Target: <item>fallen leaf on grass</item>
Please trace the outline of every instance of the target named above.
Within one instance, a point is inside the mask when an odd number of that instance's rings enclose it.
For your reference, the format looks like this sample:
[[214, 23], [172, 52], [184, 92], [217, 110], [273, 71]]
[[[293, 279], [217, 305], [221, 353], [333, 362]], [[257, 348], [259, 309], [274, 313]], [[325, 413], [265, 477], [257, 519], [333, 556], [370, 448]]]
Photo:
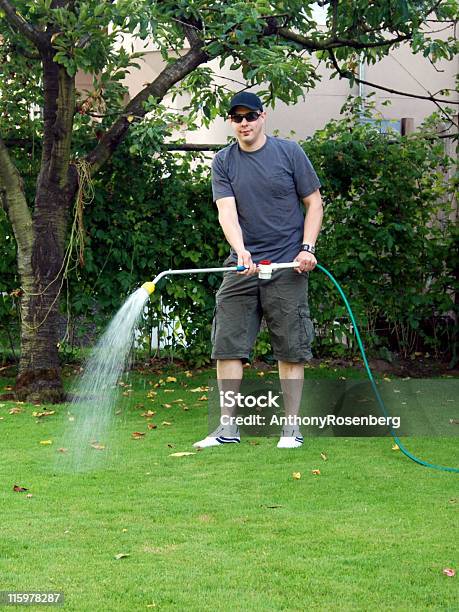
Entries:
[[63, 453], [68, 452], [68, 449], [63, 447], [62, 447], [58, 449], [57, 448], [57, 452]]
[[97, 443], [98, 442], [93, 442], [92, 444], [91, 442], [91, 447], [97, 450], [105, 450], [105, 445]]
[[208, 391], [209, 389], [209, 387], [207, 386], [199, 386], [199, 387], [192, 389], [189, 391], [195, 393]]
[[456, 571], [454, 569], [450, 568], [446, 568], [444, 569], [443, 570], [443, 574], [449, 577], [453, 577], [456, 575]]
[[149, 410], [141, 414], [142, 417], [148, 417], [146, 418], [152, 417], [157, 413], [154, 411]]
[[33, 416], [37, 418], [39, 418], [52, 415], [55, 414], [55, 411], [44, 411], [42, 412], [33, 412], [32, 415]]
[[172, 457], [181, 457], [188, 456], [196, 454], [195, 452], [176, 452], [178, 453], [173, 453], [168, 456]]
[[197, 400], [200, 401], [207, 401], [208, 399], [209, 398], [205, 395], [203, 395]]
[[15, 484], [13, 487], [13, 491], [16, 492], [24, 492], [29, 490], [30, 489]]
[[168, 426], [172, 425], [172, 423], [167, 421], [163, 421], [162, 424], [163, 425]]
[[188, 377], [188, 378], [193, 376], [192, 372], [190, 371], [185, 371], [185, 376]]
[[189, 411], [189, 407], [184, 405], [182, 408], [184, 411]]
[[261, 506], [269, 509], [273, 509], [282, 508], [283, 506], [279, 504], [275, 504], [271, 505], [262, 504]]
[[147, 426], [148, 429], [151, 430], [158, 428], [156, 424], [148, 423]]
[[257, 376], [262, 377], [266, 376], [264, 375], [266, 374], [262, 371], [258, 371], [260, 372], [257, 372]]
[[293, 479], [299, 480], [301, 477], [301, 473], [299, 472], [293, 472], [292, 475]]
[[177, 382], [177, 378], [173, 376], [169, 376], [166, 378], [166, 382]]
[[9, 410], [9, 414], [18, 414], [22, 412], [23, 410], [19, 407], [15, 406], [17, 407], [14, 407]]
[[145, 433], [143, 432], [138, 432], [136, 431], [131, 434], [132, 439], [140, 439], [144, 437], [145, 435]]
[[185, 401], [182, 399], [175, 399], [177, 400], [173, 400], [172, 403], [182, 403]]
[[29, 499], [33, 497], [34, 496], [30, 493], [29, 492], [26, 496], [26, 498], [30, 498]]
[[163, 407], [168, 408], [172, 408], [172, 405], [167, 403], [165, 403], [164, 402]]
[[40, 444], [43, 445], [50, 445], [54, 442], [50, 439], [46, 440], [44, 440], [40, 441]]
[[320, 457], [325, 461], [329, 460], [328, 459], [327, 455], [326, 454], [322, 452], [321, 454], [320, 452]]
[[312, 472], [313, 475], [321, 475], [320, 469], [313, 469]]
[[392, 451], [396, 451], [400, 450], [400, 447], [396, 444], [394, 444], [391, 448]]
[[119, 553], [114, 556], [114, 557], [116, 560], [120, 560], [120, 559], [129, 557], [131, 555], [127, 553]]

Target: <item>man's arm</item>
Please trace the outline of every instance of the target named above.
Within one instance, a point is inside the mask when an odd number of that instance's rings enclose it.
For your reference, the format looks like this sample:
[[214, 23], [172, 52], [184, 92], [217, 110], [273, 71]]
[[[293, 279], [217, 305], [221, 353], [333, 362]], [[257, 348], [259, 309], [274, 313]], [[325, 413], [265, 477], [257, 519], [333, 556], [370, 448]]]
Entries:
[[237, 211], [236, 202], [234, 197], [227, 197], [216, 200], [219, 214], [219, 222], [223, 230], [226, 239], [237, 255], [238, 259], [238, 265], [244, 265], [247, 269], [241, 274], [252, 274], [256, 272], [256, 267], [252, 260], [250, 252], [245, 249], [242, 232], [239, 222]]
[[321, 228], [323, 216], [323, 208], [320, 190], [316, 190], [312, 194], [302, 199], [306, 209], [306, 216], [304, 226], [303, 242], [314, 246], [315, 244]]
[[[317, 190], [302, 199], [306, 209], [306, 215], [304, 225], [303, 242], [308, 244], [314, 246], [321, 228], [323, 216], [323, 211], [322, 200], [320, 190]], [[295, 259], [300, 262], [300, 266], [295, 269], [299, 272], [308, 271], [313, 270], [317, 263], [315, 256], [311, 253], [301, 251]]]

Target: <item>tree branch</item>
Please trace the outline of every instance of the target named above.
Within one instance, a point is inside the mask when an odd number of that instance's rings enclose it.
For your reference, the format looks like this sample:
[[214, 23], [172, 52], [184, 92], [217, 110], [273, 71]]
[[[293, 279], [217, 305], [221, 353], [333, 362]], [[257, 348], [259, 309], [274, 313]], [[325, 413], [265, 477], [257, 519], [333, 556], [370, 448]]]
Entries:
[[364, 84], [377, 89], [391, 93], [413, 98], [425, 100], [437, 103], [452, 104], [459, 105], [459, 101], [448, 100], [444, 99], [438, 99], [431, 95], [425, 96], [418, 94], [410, 93], [385, 87], [359, 78], [353, 73], [349, 71], [342, 70], [338, 64], [332, 50], [328, 48], [329, 55], [336, 70], [343, 78], [349, 79], [353, 78], [358, 83]]
[[47, 40], [43, 33], [38, 30], [27, 21], [17, 12], [15, 7], [11, 4], [9, 0], [0, 0], [0, 7], [4, 12], [7, 19], [10, 24], [14, 29], [22, 34], [28, 39], [35, 44], [36, 47], [41, 50], [45, 49], [48, 45]]
[[168, 151], [183, 151], [187, 152], [212, 151], [216, 151], [220, 150], [225, 147], [229, 143], [223, 144], [217, 144], [195, 143], [165, 143], [162, 147]]
[[362, 49], [386, 46], [390, 46], [394, 44], [411, 39], [411, 34], [401, 35], [391, 39], [372, 42], [363, 42], [351, 39], [343, 39], [338, 37], [334, 37], [320, 41], [318, 40], [307, 38], [286, 28], [278, 27], [277, 32], [281, 37], [296, 43], [303, 47], [312, 51], [327, 50], [343, 47], [349, 47], [357, 49]]
[[178, 82], [200, 65], [209, 60], [208, 54], [202, 50], [201, 44], [193, 47], [185, 54], [176, 59], [173, 63], [169, 63], [154, 81], [137, 94], [127, 105], [123, 114], [109, 129], [102, 137], [94, 149], [88, 154], [86, 159], [91, 166], [91, 172], [94, 173], [107, 161], [124, 137], [132, 122], [133, 118], [143, 118], [147, 112], [143, 106], [151, 95], [159, 102], [174, 84]]
[[[21, 177], [16, 167], [13, 163], [6, 147], [2, 139], [0, 137], [0, 189], [3, 193], [2, 199], [6, 206], [6, 211], [11, 222], [18, 246], [23, 255], [31, 256], [33, 242], [32, 225], [32, 217], [26, 201]], [[23, 261], [23, 258], [18, 258], [18, 262]], [[22, 273], [21, 268], [18, 272]]]

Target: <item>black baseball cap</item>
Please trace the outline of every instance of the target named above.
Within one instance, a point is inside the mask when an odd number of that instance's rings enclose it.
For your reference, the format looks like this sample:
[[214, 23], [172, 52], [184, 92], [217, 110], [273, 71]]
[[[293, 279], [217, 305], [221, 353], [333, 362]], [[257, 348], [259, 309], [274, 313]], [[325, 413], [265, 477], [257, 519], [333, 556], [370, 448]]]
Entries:
[[256, 95], [246, 91], [244, 91], [237, 94], [231, 99], [229, 112], [228, 113], [230, 116], [233, 112], [235, 107], [239, 106], [243, 106], [248, 108], [252, 110], [258, 110], [263, 111], [263, 106], [260, 98]]

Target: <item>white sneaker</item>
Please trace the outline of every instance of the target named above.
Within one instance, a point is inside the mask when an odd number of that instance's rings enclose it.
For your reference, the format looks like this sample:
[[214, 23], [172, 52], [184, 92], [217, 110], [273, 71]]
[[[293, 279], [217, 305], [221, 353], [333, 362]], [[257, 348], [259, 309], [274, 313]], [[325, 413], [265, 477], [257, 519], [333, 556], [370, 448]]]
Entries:
[[236, 443], [236, 444], [240, 443], [240, 434], [238, 429], [229, 429], [222, 426], [217, 428], [214, 432], [202, 440], [197, 442], [193, 444], [193, 447], [198, 448], [204, 448], [226, 444]]
[[280, 439], [277, 445], [277, 448], [298, 448], [302, 446], [304, 439], [299, 430], [288, 430], [283, 429]]

